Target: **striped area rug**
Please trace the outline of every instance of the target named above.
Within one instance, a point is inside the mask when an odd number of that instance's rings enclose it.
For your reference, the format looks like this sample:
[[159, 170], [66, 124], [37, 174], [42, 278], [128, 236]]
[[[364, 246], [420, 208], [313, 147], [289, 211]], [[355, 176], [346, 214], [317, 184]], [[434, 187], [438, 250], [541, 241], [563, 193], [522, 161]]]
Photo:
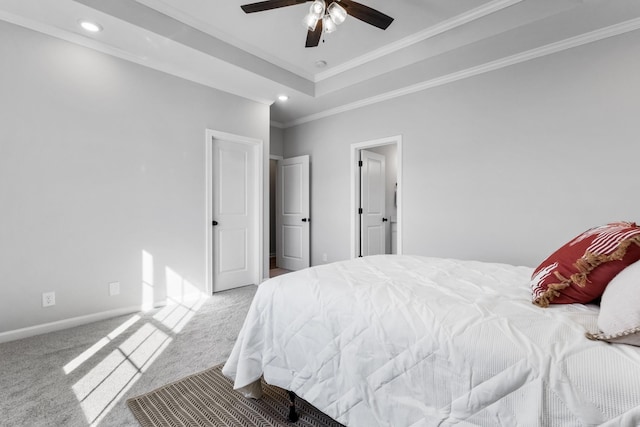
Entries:
[[142, 395], [127, 400], [127, 404], [142, 427], [177, 426], [250, 427], [258, 426], [265, 427], [271, 426], [302, 427], [344, 427], [300, 398], [296, 398], [296, 408], [300, 418], [295, 424], [287, 421], [289, 409], [289, 399], [285, 390], [263, 383], [263, 396], [260, 400], [248, 399], [233, 390], [231, 381], [221, 373], [222, 365], [218, 365], [205, 371], [195, 374]]

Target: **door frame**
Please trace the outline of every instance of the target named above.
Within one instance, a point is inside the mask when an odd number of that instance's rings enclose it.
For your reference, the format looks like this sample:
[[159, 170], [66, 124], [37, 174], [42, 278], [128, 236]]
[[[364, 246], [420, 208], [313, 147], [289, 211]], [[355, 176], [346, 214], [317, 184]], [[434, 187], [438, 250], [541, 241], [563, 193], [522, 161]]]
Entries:
[[250, 243], [254, 245], [254, 280], [256, 285], [261, 283], [263, 274], [264, 250], [264, 140], [210, 129], [206, 129], [205, 136], [205, 234], [206, 243], [205, 250], [205, 267], [206, 289], [207, 295], [213, 295], [213, 232], [212, 228], [213, 214], [213, 158], [213, 140], [217, 139], [251, 146], [254, 152], [256, 167], [254, 201], [258, 209], [254, 224], [256, 230], [254, 241]]
[[350, 258], [353, 259], [357, 257], [357, 249], [359, 232], [358, 223], [358, 205], [357, 203], [359, 195], [358, 188], [360, 179], [358, 162], [359, 158], [359, 151], [368, 148], [395, 144], [397, 148], [397, 190], [396, 194], [397, 210], [397, 254], [402, 254], [403, 219], [402, 176], [403, 157], [402, 154], [402, 135], [397, 135], [378, 139], [352, 143], [350, 147], [351, 173], [351, 212], [350, 254]]

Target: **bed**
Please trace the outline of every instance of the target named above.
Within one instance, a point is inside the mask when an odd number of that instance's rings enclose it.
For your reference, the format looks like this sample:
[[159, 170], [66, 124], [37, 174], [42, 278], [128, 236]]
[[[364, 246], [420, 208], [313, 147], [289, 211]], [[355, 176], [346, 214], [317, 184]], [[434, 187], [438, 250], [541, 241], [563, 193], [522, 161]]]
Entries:
[[258, 379], [293, 392], [339, 422], [350, 427], [459, 425], [464, 426], [640, 426], [640, 347], [587, 340], [584, 332], [597, 330], [598, 306], [590, 304], [563, 304], [542, 308], [532, 304], [529, 283], [534, 269], [503, 264], [401, 255], [380, 255], [322, 265], [270, 279], [260, 285], [223, 373], [234, 380], [234, 387], [259, 398]]

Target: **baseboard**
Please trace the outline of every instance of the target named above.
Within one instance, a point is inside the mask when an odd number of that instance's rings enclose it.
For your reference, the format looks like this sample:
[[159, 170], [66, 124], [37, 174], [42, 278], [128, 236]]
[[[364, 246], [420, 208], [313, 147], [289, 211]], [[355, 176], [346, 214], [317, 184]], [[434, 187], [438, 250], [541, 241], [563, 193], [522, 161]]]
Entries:
[[133, 306], [129, 307], [121, 308], [61, 320], [0, 333], [0, 343], [12, 341], [61, 330], [90, 323], [111, 318], [133, 313], [140, 312], [140, 306]]

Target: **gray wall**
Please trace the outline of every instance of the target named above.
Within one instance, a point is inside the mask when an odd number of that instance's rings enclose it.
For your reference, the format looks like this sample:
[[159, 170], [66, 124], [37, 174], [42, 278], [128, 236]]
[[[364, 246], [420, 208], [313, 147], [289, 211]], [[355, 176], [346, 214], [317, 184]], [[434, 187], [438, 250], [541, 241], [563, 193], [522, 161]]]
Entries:
[[552, 250], [588, 227], [614, 220], [640, 220], [640, 183], [637, 161], [639, 155], [640, 77], [639, 30], [489, 73], [286, 129], [284, 147], [285, 157], [309, 153], [312, 160], [312, 264], [321, 264], [321, 253], [328, 253], [331, 260], [348, 258], [350, 241], [350, 144], [400, 134], [403, 138], [403, 253], [485, 260], [535, 266]]
[[277, 127], [271, 126], [270, 129], [270, 154], [274, 155], [283, 156], [283, 145], [284, 133], [283, 129]]
[[[155, 303], [164, 302], [168, 276], [204, 291], [205, 287], [205, 134], [207, 128], [265, 140], [265, 157], [269, 152], [269, 107], [229, 94], [192, 83], [44, 35], [0, 21], [0, 256], [0, 332], [89, 314], [141, 305], [142, 251], [152, 256]], [[41, 292], [56, 291], [57, 306], [41, 309]], [[108, 282], [121, 282], [121, 295], [108, 297]], [[265, 183], [268, 191], [268, 168], [265, 160]]]

